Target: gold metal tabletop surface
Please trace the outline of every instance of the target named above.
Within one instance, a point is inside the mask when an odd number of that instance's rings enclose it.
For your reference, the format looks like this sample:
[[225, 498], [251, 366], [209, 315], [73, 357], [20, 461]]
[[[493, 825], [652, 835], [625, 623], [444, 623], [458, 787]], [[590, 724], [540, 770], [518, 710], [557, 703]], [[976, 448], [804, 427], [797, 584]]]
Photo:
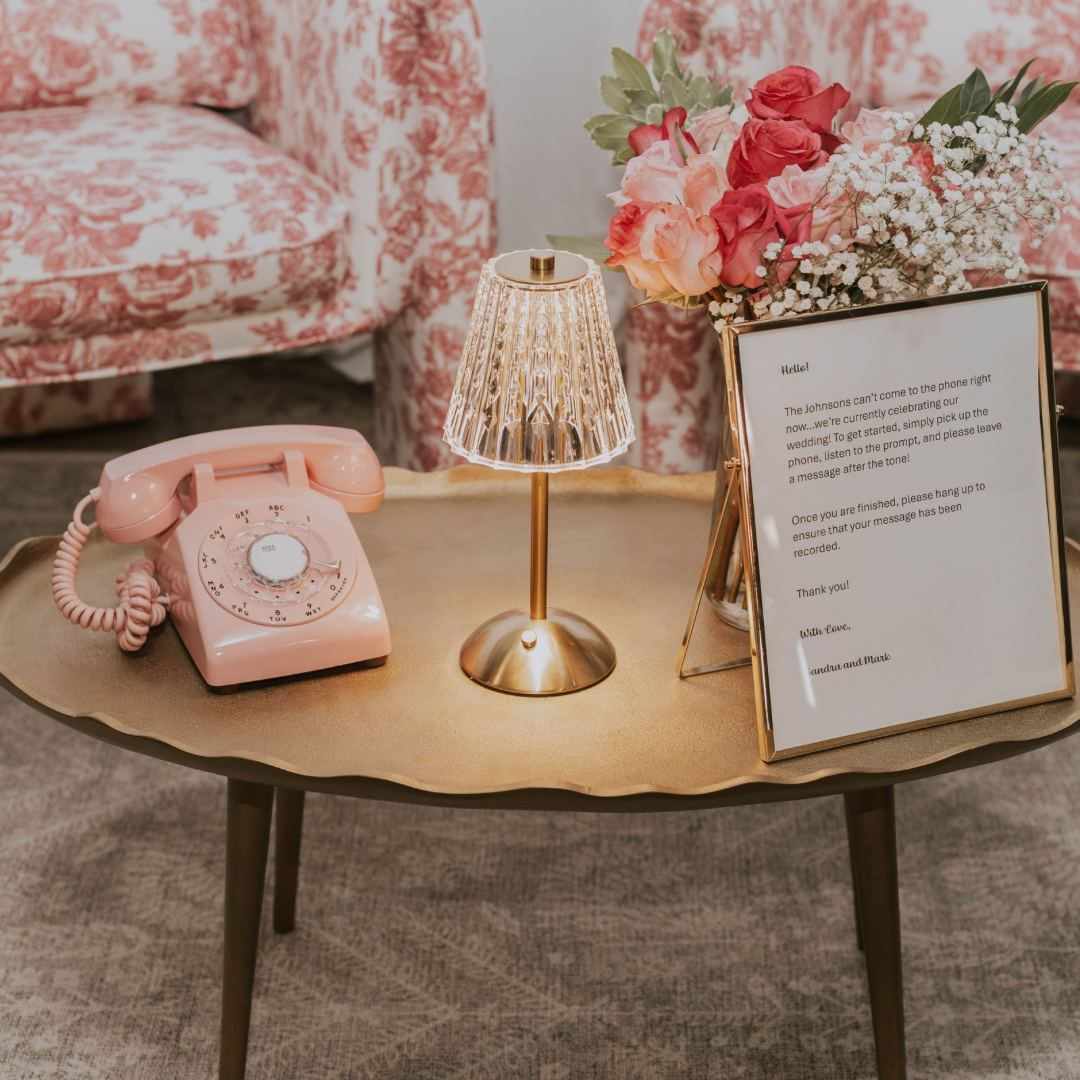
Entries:
[[[714, 476], [661, 477], [626, 468], [556, 475], [551, 478], [550, 602], [589, 618], [612, 638], [619, 656], [615, 671], [604, 683], [579, 693], [550, 698], [511, 697], [473, 684], [458, 667], [459, 644], [483, 619], [528, 602], [529, 478], [468, 466], [427, 475], [387, 469], [387, 497], [379, 511], [354, 519], [389, 612], [394, 651], [384, 668], [339, 672], [214, 694], [206, 687], [168, 621], [137, 654], [122, 654], [113, 634], [82, 630], [63, 619], [50, 597], [50, 570], [58, 538], [32, 539], [15, 548], [0, 568], [0, 673], [25, 699], [60, 718], [92, 718], [81, 729], [139, 737], [120, 742], [160, 757], [245, 760], [306, 777], [371, 778], [447, 795], [551, 788], [603, 797], [655, 792], [683, 795], [770, 789], [775, 797], [795, 797], [792, 787], [828, 779], [892, 775], [937, 763], [972, 764], [971, 751], [996, 746], [1001, 757], [1067, 732], [1080, 718], [1076, 700], [1059, 701], [766, 764], [759, 757], [750, 668], [679, 681], [675, 674], [676, 655], [707, 543]], [[136, 550], [111, 545], [95, 530], [80, 566], [79, 590], [90, 603], [114, 604], [113, 578]], [[744, 654], [747, 639], [703, 611], [689, 661]], [[1080, 549], [1068, 545], [1071, 610], [1080, 613]]]

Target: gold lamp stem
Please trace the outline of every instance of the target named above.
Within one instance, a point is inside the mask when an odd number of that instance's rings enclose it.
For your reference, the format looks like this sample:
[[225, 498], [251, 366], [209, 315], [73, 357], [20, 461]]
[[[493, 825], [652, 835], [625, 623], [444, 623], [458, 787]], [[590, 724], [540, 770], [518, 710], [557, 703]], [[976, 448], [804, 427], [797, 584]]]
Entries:
[[560, 608], [548, 608], [547, 601], [549, 475], [545, 472], [532, 473], [531, 501], [530, 602], [528, 612], [520, 609], [501, 613], [478, 627], [461, 646], [460, 663], [469, 676], [483, 685], [511, 693], [531, 695], [560, 694], [582, 689], [604, 679], [615, 666], [615, 650], [609, 639], [595, 626], [583, 618]]
[[532, 474], [531, 513], [530, 613], [532, 620], [543, 620], [547, 618], [548, 515], [548, 475], [545, 471]]

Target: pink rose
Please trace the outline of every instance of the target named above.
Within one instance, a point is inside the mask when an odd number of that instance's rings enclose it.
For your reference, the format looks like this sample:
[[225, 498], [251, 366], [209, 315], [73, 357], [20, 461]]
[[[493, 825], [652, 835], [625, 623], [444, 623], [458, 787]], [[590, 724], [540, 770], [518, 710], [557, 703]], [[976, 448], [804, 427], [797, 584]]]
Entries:
[[633, 287], [646, 290], [651, 293], [662, 293], [669, 288], [667, 279], [655, 264], [648, 263], [641, 257], [640, 246], [646, 216], [653, 207], [653, 203], [631, 201], [622, 206], [611, 220], [605, 246], [613, 254], [605, 261], [609, 266], [623, 266]]
[[688, 152], [698, 153], [698, 147], [692, 136], [682, 130], [688, 116], [685, 108], [679, 107], [667, 110], [662, 125], [642, 125], [632, 130], [628, 136], [628, 142], [637, 156], [644, 153], [649, 147], [664, 140], [670, 146], [673, 159], [681, 164], [685, 161]]
[[781, 281], [790, 276], [796, 261], [790, 253], [790, 247], [806, 242], [809, 237], [813, 214], [807, 205], [793, 207], [782, 210], [777, 207], [764, 184], [755, 184], [736, 190], [728, 191], [710, 212], [719, 229], [719, 250], [723, 260], [720, 275], [721, 283], [732, 287], [743, 286], [754, 290], [765, 282], [755, 271], [764, 261], [764, 249], [774, 242], [785, 243], [780, 268]]
[[675, 204], [657, 204], [646, 215], [640, 240], [640, 254], [647, 263], [655, 263], [670, 287], [687, 296], [702, 295], [718, 285], [721, 261], [718, 251], [718, 229], [715, 221], [709, 215], [697, 215], [685, 207]]
[[902, 144], [912, 151], [908, 164], [916, 168], [927, 186], [939, 195], [944, 188], [938, 183], [940, 168], [933, 160], [934, 153], [933, 148], [928, 144], [923, 142]]
[[796, 166], [787, 166], [780, 175], [770, 179], [767, 184], [768, 191], [778, 209], [789, 213], [793, 207], [812, 205], [813, 216], [808, 239], [815, 241], [826, 240], [837, 233], [846, 241], [852, 242], [857, 225], [855, 212], [849, 197], [845, 195], [835, 200], [828, 195], [825, 182], [828, 170], [824, 168], [804, 172]]
[[870, 110], [862, 108], [855, 119], [841, 125], [841, 138], [855, 149], [871, 153], [878, 149], [884, 129], [889, 125], [883, 115], [883, 110]]
[[742, 125], [737, 116], [733, 118], [731, 106], [718, 106], [702, 114], [691, 121], [688, 126], [689, 133], [702, 153], [715, 154], [722, 162], [726, 161], [732, 145], [737, 138]]
[[795, 165], [802, 169], [812, 169], [825, 162], [829, 155], [822, 150], [821, 136], [802, 121], [766, 120], [751, 118], [743, 127], [728, 160], [727, 175], [732, 188], [738, 188], [766, 181], [774, 176], [780, 175], [786, 166]]
[[681, 202], [699, 214], [707, 214], [712, 207], [730, 187], [725, 170], [725, 160], [711, 153], [691, 155], [684, 168], [680, 170]]
[[802, 120], [821, 136], [831, 137], [833, 117], [850, 100], [850, 93], [837, 83], [827, 87], [822, 86], [818, 75], [807, 67], [789, 66], [762, 79], [751, 88], [751, 99], [746, 103], [751, 115], [764, 120]]
[[678, 202], [682, 195], [681, 166], [672, 159], [669, 144], [663, 140], [652, 144], [645, 151], [628, 162], [625, 168], [620, 190], [608, 195], [617, 206], [622, 206], [632, 201], [655, 202]]

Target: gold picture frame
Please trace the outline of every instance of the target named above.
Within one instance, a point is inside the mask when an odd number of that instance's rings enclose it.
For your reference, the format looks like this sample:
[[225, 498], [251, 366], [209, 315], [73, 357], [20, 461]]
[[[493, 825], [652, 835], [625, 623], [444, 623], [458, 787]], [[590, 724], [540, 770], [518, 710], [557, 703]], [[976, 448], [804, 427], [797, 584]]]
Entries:
[[[727, 414], [732, 428], [733, 452], [718, 471], [718, 502], [705, 561], [679, 653], [678, 672], [682, 679], [747, 665], [752, 668], [761, 756], [771, 761], [908, 731], [1073, 696], [1075, 691], [1067, 590], [1065, 586], [1065, 552], [1060, 500], [1060, 476], [1049, 319], [1047, 281], [1034, 281], [961, 293], [872, 305], [722, 327], [721, 340], [727, 391]], [[912, 310], [1016, 296], [1033, 293], [1038, 313], [1036, 372], [1032, 372], [1033, 385], [1037, 380], [1042, 459], [1061, 673], [1061, 685], [1046, 692], [1010, 700], [992, 701], [959, 711], [950, 711], [777, 749], [774, 734], [775, 719], [761, 581], [759, 523], [755, 512], [753, 455], [748, 453], [747, 406], [742, 342], [749, 335], [769, 333], [775, 329], [877, 317]], [[686, 656], [704, 594], [715, 587], [719, 575], [726, 575], [735, 518], [742, 524], [741, 567], [737, 568], [745, 577], [750, 646], [749, 655], [686, 669]]]

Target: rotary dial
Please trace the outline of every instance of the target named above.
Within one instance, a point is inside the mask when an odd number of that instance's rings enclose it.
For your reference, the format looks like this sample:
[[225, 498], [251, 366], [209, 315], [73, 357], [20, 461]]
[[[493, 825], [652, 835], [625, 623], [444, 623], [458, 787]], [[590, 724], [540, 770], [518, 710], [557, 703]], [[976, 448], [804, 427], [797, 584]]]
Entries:
[[286, 506], [277, 504], [270, 507], [278, 513], [263, 520], [252, 521], [252, 514], [246, 510], [215, 526], [204, 541], [199, 556], [200, 573], [207, 590], [221, 606], [244, 619], [269, 624], [287, 624], [309, 621], [327, 613], [351, 586], [354, 567], [335, 558], [322, 535], [308, 521], [302, 522], [286, 515]]

